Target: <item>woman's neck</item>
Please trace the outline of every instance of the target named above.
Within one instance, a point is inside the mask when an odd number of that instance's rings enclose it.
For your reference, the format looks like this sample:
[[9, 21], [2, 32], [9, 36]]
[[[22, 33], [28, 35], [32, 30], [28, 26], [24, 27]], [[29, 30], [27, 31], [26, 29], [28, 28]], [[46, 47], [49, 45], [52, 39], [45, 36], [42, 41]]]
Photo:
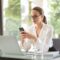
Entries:
[[41, 24], [37, 24], [35, 25], [36, 29], [41, 29], [43, 25], [43, 23], [39, 23]]
[[36, 24], [35, 26], [37, 37], [38, 37], [43, 25], [43, 23], [39, 23], [41, 24]]

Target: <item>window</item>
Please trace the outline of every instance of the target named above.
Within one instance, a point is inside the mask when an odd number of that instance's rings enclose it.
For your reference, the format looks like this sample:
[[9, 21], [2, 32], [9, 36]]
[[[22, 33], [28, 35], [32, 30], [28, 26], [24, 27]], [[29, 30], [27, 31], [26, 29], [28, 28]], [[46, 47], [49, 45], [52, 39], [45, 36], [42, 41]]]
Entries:
[[21, 17], [20, 13], [21, 15], [20, 10], [20, 0], [5, 0], [1, 1], [3, 2], [3, 35], [10, 35], [18, 37], [18, 31], [20, 24]]
[[43, 8], [48, 21], [48, 23], [52, 24], [54, 28], [54, 38], [55, 38], [60, 36], [60, 12], [59, 14], [60, 8], [59, 9], [60, 5], [60, 0], [56, 0], [58, 1], [54, 0], [53, 1], [51, 0], [4, 0], [2, 1], [3, 3], [3, 34], [6, 35], [10, 35], [18, 37], [19, 35], [19, 27], [22, 26], [25, 28], [28, 28], [27, 24], [30, 25], [31, 23], [30, 17], [31, 9], [36, 6], [42, 7]]
[[54, 28], [54, 32], [55, 38], [60, 38], [60, 0], [49, 0], [47, 1], [48, 3], [49, 15], [48, 13], [49, 17], [49, 19], [50, 21], [49, 20], [50, 24], [52, 24]]

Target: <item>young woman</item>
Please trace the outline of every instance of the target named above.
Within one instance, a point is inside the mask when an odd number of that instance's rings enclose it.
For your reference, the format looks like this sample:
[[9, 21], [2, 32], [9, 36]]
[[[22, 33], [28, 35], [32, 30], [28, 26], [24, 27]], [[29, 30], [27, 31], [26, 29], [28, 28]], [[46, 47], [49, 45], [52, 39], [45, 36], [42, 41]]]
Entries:
[[[32, 15], [32, 20], [33, 24], [30, 26], [28, 27], [30, 28], [29, 31], [31, 32], [27, 32], [25, 31], [21, 32], [20, 36], [21, 34], [21, 44], [23, 48], [29, 48], [26, 50], [31, 50], [31, 51], [35, 50], [40, 51], [47, 52], [49, 48], [53, 46], [52, 38], [53, 34], [53, 28], [47, 24], [46, 18], [42, 9], [43, 8], [38, 7], [34, 7], [32, 10], [31, 17]], [[25, 44], [26, 39], [26, 37], [29, 41]], [[30, 47], [28, 43], [31, 42], [31, 43]], [[26, 44], [28, 45], [27, 47]]]

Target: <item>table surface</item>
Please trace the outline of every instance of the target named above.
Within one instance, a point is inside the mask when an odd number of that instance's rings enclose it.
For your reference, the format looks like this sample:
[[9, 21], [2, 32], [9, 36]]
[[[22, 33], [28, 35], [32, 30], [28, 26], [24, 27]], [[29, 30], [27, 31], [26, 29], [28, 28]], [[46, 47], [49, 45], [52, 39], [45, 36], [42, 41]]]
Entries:
[[45, 54], [35, 53], [37, 54], [33, 53], [28, 53], [24, 52], [22, 53], [6, 53], [0, 54], [0, 57], [5, 58], [11, 58], [22, 59], [26, 59], [30, 60], [28, 59], [33, 60], [60, 60], [60, 54], [57, 53], [59, 52], [50, 52]]

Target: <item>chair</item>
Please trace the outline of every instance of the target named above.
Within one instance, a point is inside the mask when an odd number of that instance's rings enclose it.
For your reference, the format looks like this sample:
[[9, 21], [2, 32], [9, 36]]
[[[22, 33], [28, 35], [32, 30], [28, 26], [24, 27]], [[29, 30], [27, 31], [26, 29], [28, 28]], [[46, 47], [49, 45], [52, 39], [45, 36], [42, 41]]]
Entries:
[[53, 39], [53, 47], [58, 51], [60, 51], [60, 38], [56, 39]]
[[49, 48], [48, 52], [49, 51], [60, 51], [60, 39], [53, 39], [53, 47]]

